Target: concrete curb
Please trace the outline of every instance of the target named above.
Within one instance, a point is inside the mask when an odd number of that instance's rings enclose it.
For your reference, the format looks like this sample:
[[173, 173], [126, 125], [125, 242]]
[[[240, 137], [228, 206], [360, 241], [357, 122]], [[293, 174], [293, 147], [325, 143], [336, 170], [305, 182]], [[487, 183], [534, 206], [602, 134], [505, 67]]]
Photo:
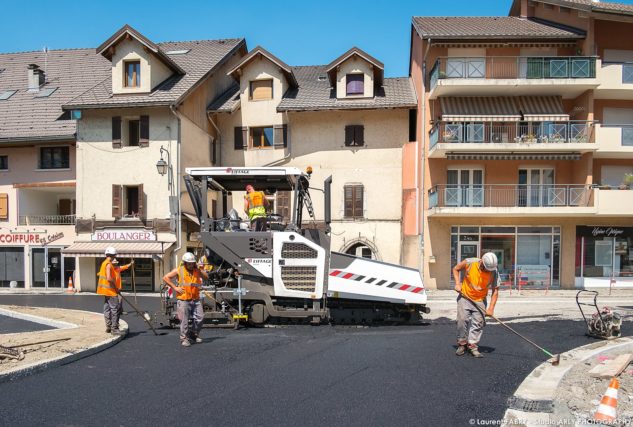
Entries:
[[79, 326], [72, 323], [61, 321], [51, 319], [40, 316], [13, 311], [0, 308], [0, 314], [9, 317], [19, 319], [52, 327], [58, 329], [67, 329], [76, 328]]
[[[100, 352], [114, 345], [123, 339], [129, 333], [129, 326], [124, 320], [120, 320], [120, 330], [124, 333], [119, 336], [112, 336], [105, 340], [74, 353], [32, 363], [25, 366], [18, 367], [12, 370], [0, 374], [0, 383], [11, 381], [19, 378], [28, 376], [45, 370], [51, 368], [65, 365]], [[74, 311], [86, 313], [93, 315], [98, 313], [82, 310], [72, 310]], [[77, 325], [72, 324], [72, 327], [79, 327]]]
[[[514, 394], [509, 400], [509, 407], [505, 413], [503, 421], [505, 425], [537, 426], [554, 425], [561, 420], [555, 415], [553, 406], [558, 387], [566, 374], [573, 368], [589, 359], [608, 352], [625, 349], [633, 350], [633, 339], [626, 337], [608, 341], [601, 341], [573, 349], [561, 354], [560, 365], [556, 367], [547, 362], [542, 363], [529, 374], [517, 389]], [[569, 425], [573, 425], [574, 421], [570, 421]]]

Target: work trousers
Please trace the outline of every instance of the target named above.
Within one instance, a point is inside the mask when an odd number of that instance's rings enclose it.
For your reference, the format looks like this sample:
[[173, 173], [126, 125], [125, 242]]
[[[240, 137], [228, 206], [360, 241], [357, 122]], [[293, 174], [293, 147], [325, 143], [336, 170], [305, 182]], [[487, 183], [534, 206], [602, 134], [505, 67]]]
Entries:
[[115, 329], [119, 329], [119, 320], [122, 309], [121, 298], [118, 295], [114, 296], [104, 296], [104, 308], [103, 310], [106, 328]]
[[475, 348], [481, 339], [483, 328], [485, 325], [485, 317], [481, 314], [486, 312], [486, 301], [478, 302], [474, 303], [465, 298], [460, 295], [457, 300], [457, 321], [458, 345], [468, 345]]
[[266, 217], [257, 217], [252, 219], [251, 220], [251, 230], [254, 231], [266, 231], [267, 219]]
[[[202, 329], [203, 319], [204, 315], [202, 302], [199, 300], [183, 301], [185, 300], [177, 300], [177, 314], [180, 321], [180, 339], [183, 340], [197, 337]], [[193, 317], [192, 328], [189, 327], [189, 319]]]

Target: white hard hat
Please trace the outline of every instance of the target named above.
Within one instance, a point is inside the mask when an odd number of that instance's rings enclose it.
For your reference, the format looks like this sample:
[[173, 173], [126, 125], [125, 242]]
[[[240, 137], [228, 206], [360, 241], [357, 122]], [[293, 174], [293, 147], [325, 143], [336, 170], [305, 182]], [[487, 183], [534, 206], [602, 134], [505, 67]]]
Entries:
[[482, 262], [484, 266], [485, 269], [489, 271], [495, 271], [497, 268], [498, 264], [498, 260], [496, 255], [495, 254], [491, 252], [486, 252], [482, 257]]
[[117, 255], [117, 252], [115, 248], [111, 246], [108, 246], [105, 251], [105, 255]]
[[189, 252], [186, 252], [182, 257], [182, 262], [189, 263], [195, 263], [196, 261], [196, 259], [193, 253]]

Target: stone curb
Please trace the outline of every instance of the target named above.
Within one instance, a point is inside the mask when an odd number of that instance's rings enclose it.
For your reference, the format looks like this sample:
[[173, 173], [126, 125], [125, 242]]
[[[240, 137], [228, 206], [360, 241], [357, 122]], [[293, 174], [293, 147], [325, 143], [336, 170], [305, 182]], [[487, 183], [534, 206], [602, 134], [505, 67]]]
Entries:
[[[65, 365], [100, 352], [114, 345], [123, 339], [129, 333], [129, 328], [128, 323], [121, 319], [120, 322], [120, 330], [124, 333], [119, 336], [113, 336], [96, 344], [74, 353], [32, 363], [28, 365], [19, 367], [9, 371], [0, 374], [0, 383], [11, 381], [19, 378], [28, 376], [45, 370], [51, 368]], [[74, 311], [86, 313], [94, 315], [99, 313], [82, 310], [72, 310]], [[78, 327], [76, 324], [72, 326]]]
[[50, 319], [40, 316], [9, 310], [4, 309], [0, 307], [0, 315], [4, 316], [41, 324], [52, 327], [56, 329], [68, 329], [77, 328], [78, 326], [72, 323]]
[[[519, 386], [509, 401], [509, 406], [503, 418], [503, 425], [512, 426], [512, 425], [531, 426], [556, 425], [560, 420], [555, 416], [553, 405], [557, 390], [565, 375], [573, 368], [589, 359], [614, 350], [628, 349], [633, 350], [633, 339], [626, 337], [608, 341], [600, 341], [573, 349], [560, 355], [560, 366], [554, 366], [549, 362], [544, 362], [532, 371]], [[574, 425], [575, 421], [570, 421], [569, 425]]]

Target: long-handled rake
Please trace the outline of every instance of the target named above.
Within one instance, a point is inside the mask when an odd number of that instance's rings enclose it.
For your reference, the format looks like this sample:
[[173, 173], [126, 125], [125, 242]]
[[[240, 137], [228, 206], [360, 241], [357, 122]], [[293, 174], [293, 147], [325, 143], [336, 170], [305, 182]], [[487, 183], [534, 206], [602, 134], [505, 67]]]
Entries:
[[148, 325], [156, 336], [158, 336], [159, 335], [153, 326], [151, 322], [151, 317], [149, 313], [147, 312], [142, 312], [124, 296], [121, 294], [119, 294], [124, 301], [129, 304], [132, 308]]

